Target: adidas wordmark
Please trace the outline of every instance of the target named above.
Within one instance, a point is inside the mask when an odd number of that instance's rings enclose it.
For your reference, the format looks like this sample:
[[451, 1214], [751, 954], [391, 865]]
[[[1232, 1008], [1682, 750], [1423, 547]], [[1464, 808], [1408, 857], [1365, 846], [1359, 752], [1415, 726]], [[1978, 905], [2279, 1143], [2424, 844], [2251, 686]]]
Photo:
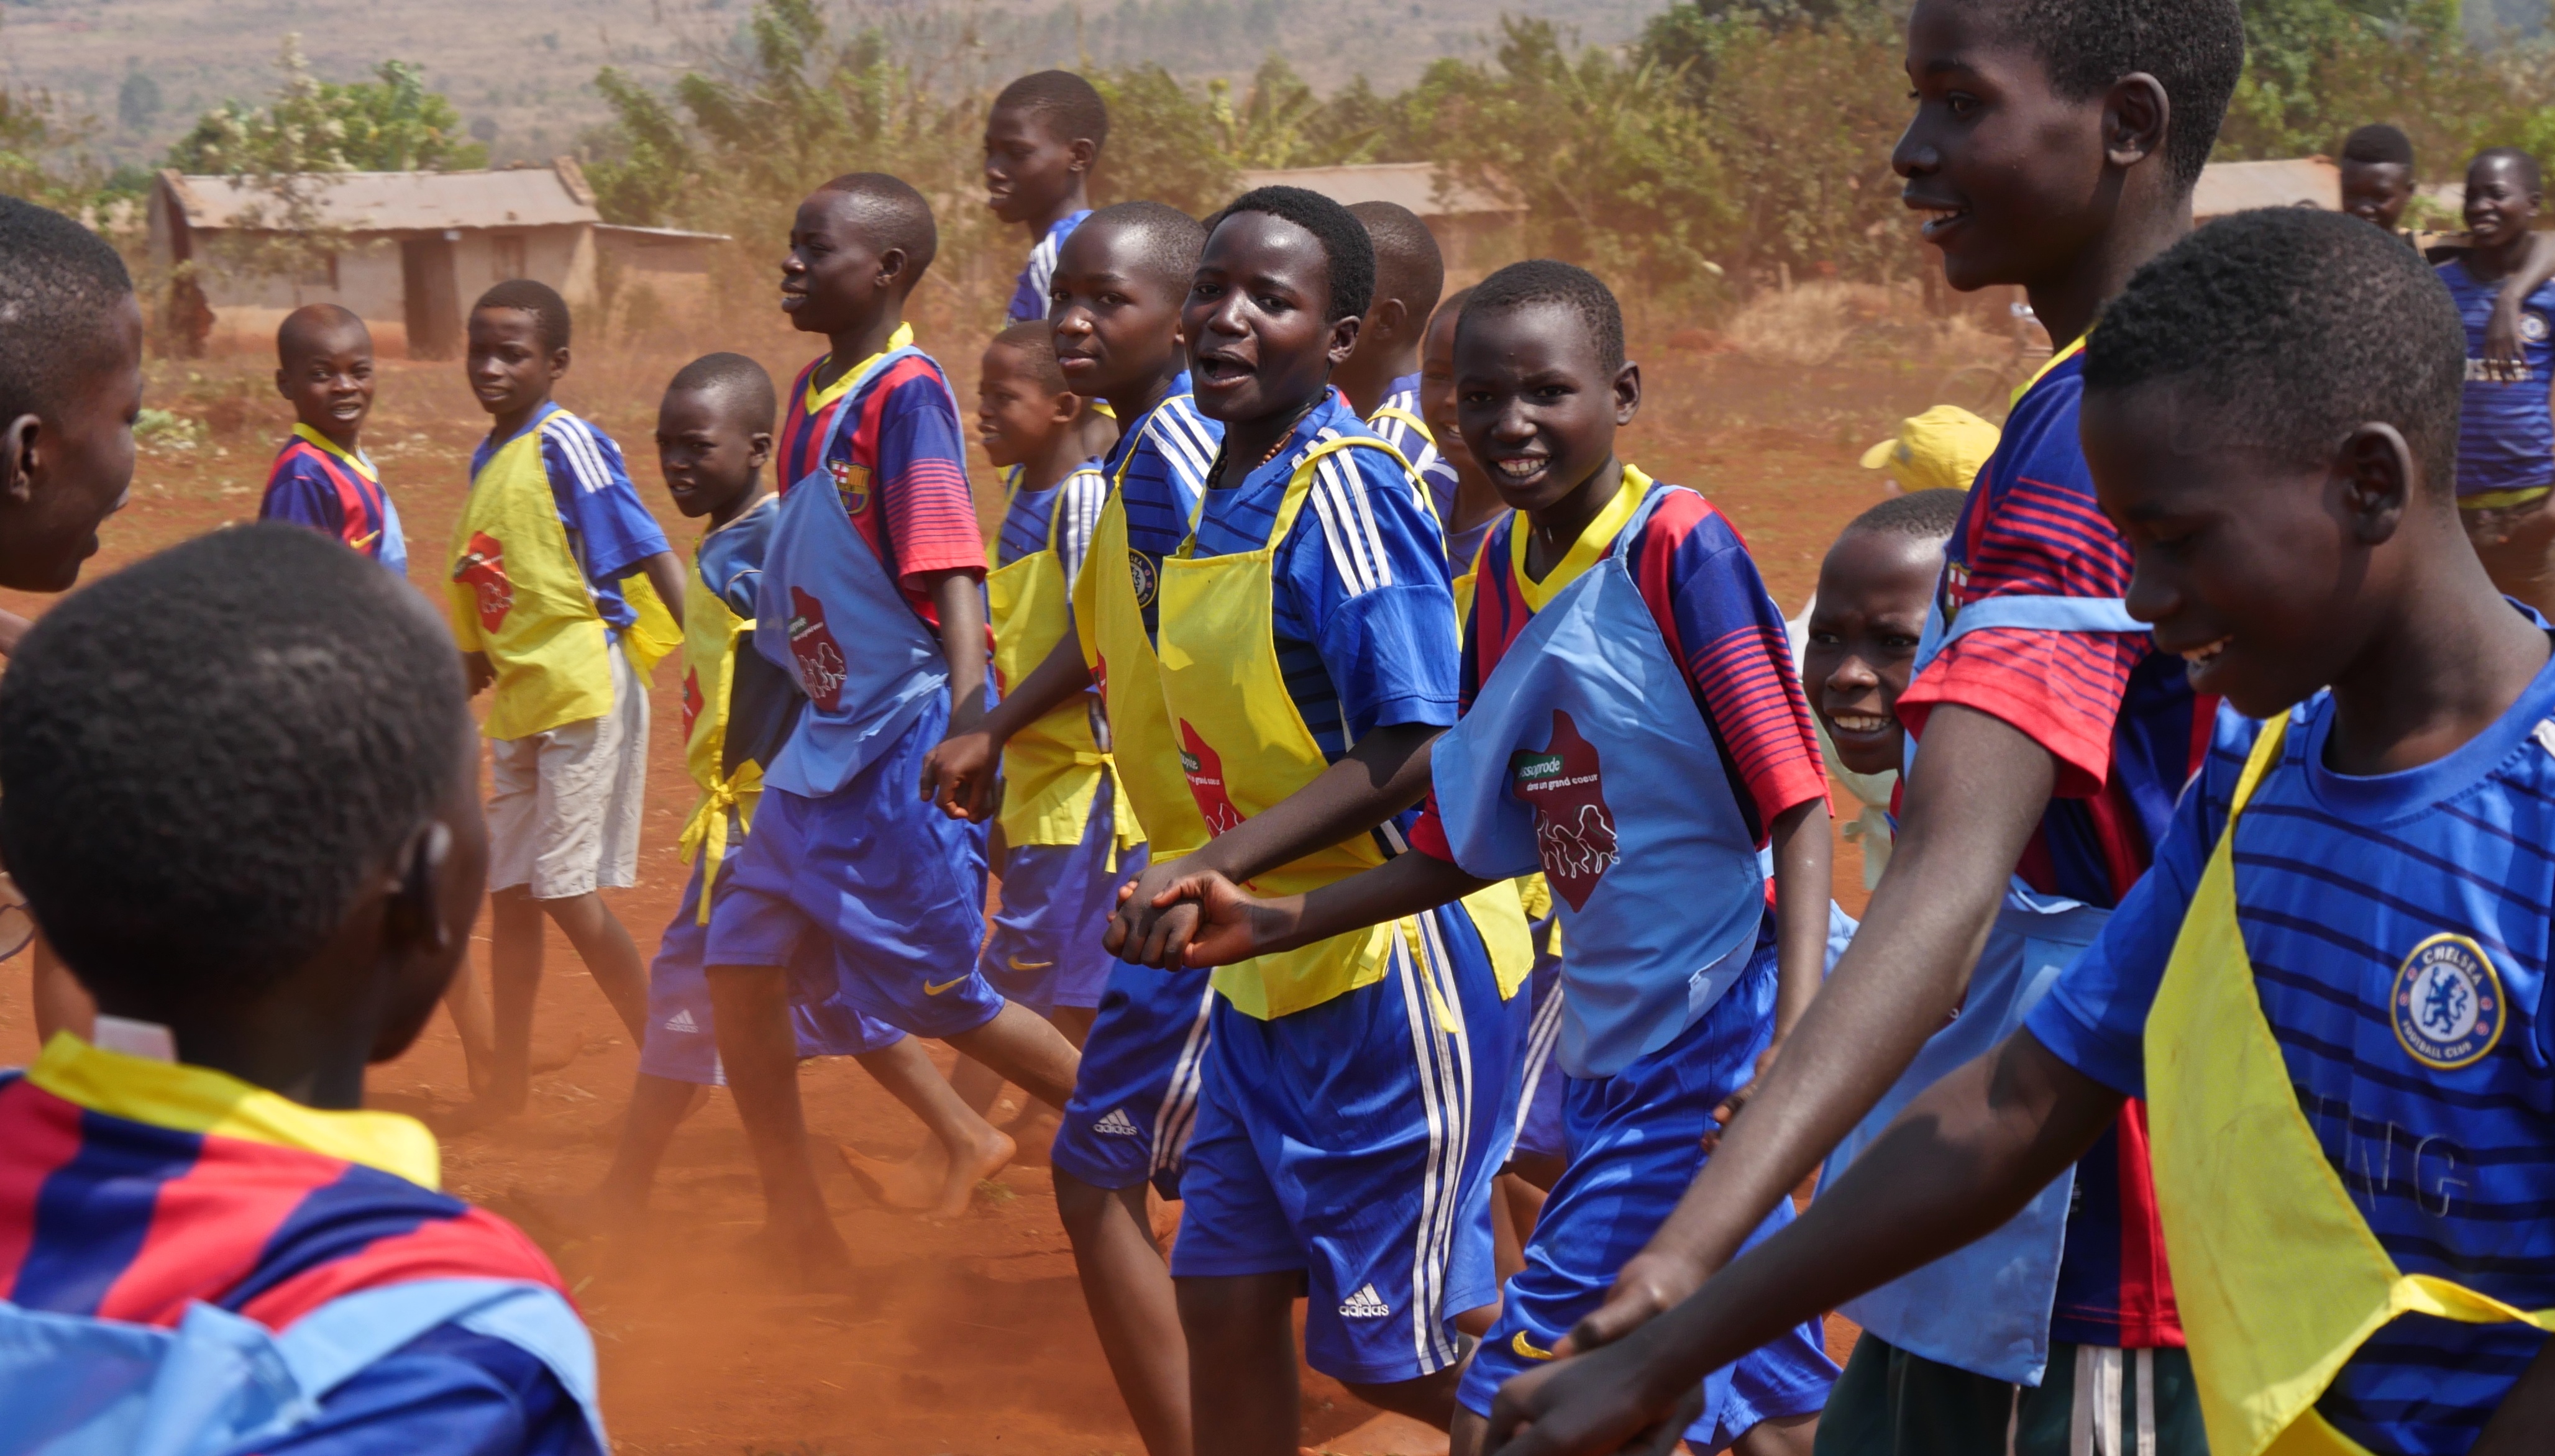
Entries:
[[687, 1008], [680, 1008], [662, 1025], [664, 1030], [676, 1032], [696, 1033], [701, 1030]]
[[1369, 1283], [1361, 1287], [1339, 1306], [1339, 1314], [1352, 1318], [1379, 1318], [1391, 1316], [1392, 1309], [1379, 1295], [1373, 1284]]
[[1141, 1137], [1141, 1131], [1122, 1108], [1113, 1108], [1110, 1112], [1092, 1124], [1092, 1129], [1096, 1134], [1124, 1137]]

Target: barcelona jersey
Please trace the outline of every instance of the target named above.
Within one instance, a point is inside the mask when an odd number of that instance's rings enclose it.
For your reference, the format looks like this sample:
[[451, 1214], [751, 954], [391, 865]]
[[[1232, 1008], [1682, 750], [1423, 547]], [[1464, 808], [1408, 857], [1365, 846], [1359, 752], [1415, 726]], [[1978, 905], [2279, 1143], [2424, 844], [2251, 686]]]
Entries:
[[398, 515], [372, 461], [361, 451], [348, 452], [306, 425], [298, 425], [273, 464], [261, 503], [260, 518], [295, 522], [330, 535], [403, 576], [407, 570], [407, 549]]
[[[824, 358], [809, 363], [793, 383], [777, 447], [780, 486], [785, 493], [819, 472], [840, 493], [850, 519], [919, 617], [937, 631], [937, 609], [926, 592], [928, 578], [949, 570], [985, 571], [984, 544], [967, 475], [959, 412], [943, 372], [930, 357], [916, 353], [898, 361], [854, 393], [856, 370], [820, 390], [814, 380]], [[847, 407], [854, 414], [835, 434], [836, 420]]]

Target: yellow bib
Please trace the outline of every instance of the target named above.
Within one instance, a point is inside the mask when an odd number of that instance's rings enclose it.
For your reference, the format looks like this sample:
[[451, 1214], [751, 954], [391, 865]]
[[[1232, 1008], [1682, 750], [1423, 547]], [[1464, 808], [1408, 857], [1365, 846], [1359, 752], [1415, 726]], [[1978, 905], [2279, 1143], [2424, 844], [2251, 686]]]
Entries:
[[2470, 1323], [2523, 1322], [2555, 1331], [2555, 1310], [2527, 1312], [2444, 1278], [2400, 1273], [2357, 1209], [2307, 1122], [2257, 995], [2236, 913], [2231, 855], [2237, 816], [2281, 751], [2286, 715], [2265, 726], [2238, 783], [2232, 810], [2187, 912], [2149, 1015], [2143, 1043], [2152, 1164], [2167, 1251], [2211, 1450], [2219, 1456], [2368, 1456], [2312, 1408], [2354, 1353], [2398, 1314], [2419, 1313]]
[[[485, 652], [498, 674], [485, 732], [497, 740], [518, 739], [608, 713], [613, 705], [609, 633], [579, 568], [555, 506], [541, 448], [541, 437], [554, 423], [574, 420], [562, 409], [499, 447], [476, 474], [454, 533], [447, 586], [451, 625], [462, 652]], [[641, 574], [621, 582], [625, 599], [639, 616], [623, 644], [642, 678], [679, 638], [670, 615]]]
[[736, 615], [721, 596], [702, 579], [696, 565], [685, 599], [683, 650], [686, 765], [702, 795], [678, 840], [682, 860], [689, 864], [697, 853], [707, 855], [702, 867], [703, 892], [698, 898], [698, 923], [708, 924], [714, 886], [730, 840], [732, 816], [736, 835], [748, 831], [762, 789], [762, 765], [749, 761], [738, 766], [732, 778], [725, 773], [725, 750], [737, 652], [748, 650], [756, 622]]
[[[1116, 846], [1122, 849], [1144, 842], [1137, 814], [1127, 812], [1111, 755], [1100, 747], [1087, 703], [1078, 695], [1013, 735], [1003, 750], [1004, 800], [998, 820], [1008, 845], [1073, 845], [1082, 842], [1104, 773], [1112, 779]], [[1059, 486], [1049, 507], [1044, 546], [989, 573], [986, 584], [995, 645], [995, 667], [1003, 691], [1012, 691], [1052, 652], [1071, 622], [1071, 591], [1055, 542], [1067, 492]], [[1017, 473], [1009, 497], [1017, 498]]]
[[[1177, 555], [1162, 562], [1159, 626], [1162, 685], [1184, 777], [1211, 829], [1220, 832], [1297, 792], [1330, 766], [1286, 689], [1274, 637], [1273, 560], [1308, 497], [1320, 458], [1351, 447], [1374, 448], [1405, 461], [1383, 440], [1352, 435], [1327, 441], [1304, 454], [1290, 478], [1266, 544], [1257, 551], [1197, 559], [1194, 532]], [[1240, 1011], [1264, 1021], [1302, 1011], [1384, 978], [1396, 925], [1379, 925], [1217, 969], [1213, 985]], [[1464, 901], [1488, 948], [1503, 996], [1511, 996], [1532, 968], [1531, 941], [1514, 886], [1503, 881]], [[1280, 896], [1308, 892], [1386, 862], [1372, 834], [1361, 834], [1259, 876], [1249, 887], [1258, 895]], [[1415, 919], [1398, 923], [1417, 956], [1421, 933]]]

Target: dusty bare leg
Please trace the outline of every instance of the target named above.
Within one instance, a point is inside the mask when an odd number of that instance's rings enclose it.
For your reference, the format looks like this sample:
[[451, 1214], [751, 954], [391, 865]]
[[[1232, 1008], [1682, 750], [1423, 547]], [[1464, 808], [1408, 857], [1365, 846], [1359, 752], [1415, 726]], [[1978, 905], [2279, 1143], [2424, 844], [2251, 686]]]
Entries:
[[786, 968], [713, 966], [707, 972], [720, 1056], [757, 1163], [766, 1196], [769, 1227], [783, 1256], [795, 1262], [800, 1277], [809, 1288], [841, 1287], [849, 1282], [852, 1260], [825, 1206], [806, 1148], [805, 1122], [796, 1079], [798, 1060]]
[[1149, 1184], [1141, 1182], [1125, 1189], [1099, 1189], [1058, 1170], [1053, 1177], [1058, 1210], [1074, 1249], [1077, 1269], [1100, 1343], [1150, 1456], [1189, 1456], [1192, 1449], [1187, 1353], [1168, 1268], [1153, 1237], [1146, 1205]]

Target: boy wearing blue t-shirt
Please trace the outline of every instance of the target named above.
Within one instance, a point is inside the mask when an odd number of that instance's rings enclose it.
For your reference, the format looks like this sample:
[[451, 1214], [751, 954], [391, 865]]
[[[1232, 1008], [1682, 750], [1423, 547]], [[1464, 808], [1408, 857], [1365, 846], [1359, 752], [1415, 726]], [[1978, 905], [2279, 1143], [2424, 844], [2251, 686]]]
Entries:
[[648, 744], [647, 672], [673, 642], [683, 603], [682, 567], [628, 477], [619, 447], [602, 429], [556, 406], [550, 394], [569, 366], [569, 309], [549, 287], [516, 279], [489, 289], [469, 314], [466, 376], [492, 426], [472, 456], [472, 486], [454, 533], [448, 572], [449, 614], [472, 691], [495, 687], [483, 730], [491, 744], [490, 853], [493, 1071], [483, 1097], [498, 1115], [522, 1111], [528, 1095], [531, 1022], [542, 971], [544, 917], [558, 924], [636, 1041], [645, 1036], [646, 968], [630, 936], [596, 892], [634, 885]]
[[2504, 1455], [2555, 1441], [2555, 1363], [2544, 1334], [2555, 1302], [2555, 1114], [2544, 1073], [2555, 1042], [2540, 1002], [2555, 935], [2555, 672], [2544, 623], [2502, 599], [2454, 524], [2454, 476], [2463, 344], [2457, 308], [2413, 255], [2349, 217], [2282, 207], [2221, 219], [2150, 264], [2107, 309], [2087, 362], [2083, 436], [2106, 511], [2124, 524], [2137, 558], [2129, 601], [2204, 693], [2225, 698], [2202, 773], [2175, 809], [2151, 871], [2021, 1029], [1921, 1096], [1800, 1220], [1635, 1336], [1504, 1397], [1501, 1422], [1517, 1453], [1599, 1451], [1650, 1417], [1676, 1375], [1722, 1362], [1782, 1320], [1835, 1303], [1994, 1228], [2080, 1156], [2133, 1095], [2151, 1098], [2158, 1193], [2211, 1449]]
[[374, 358], [371, 337], [361, 318], [339, 305], [321, 303], [296, 309], [279, 325], [277, 387], [297, 413], [296, 431], [277, 456], [261, 503], [260, 519], [291, 520], [334, 537], [399, 575], [407, 573], [407, 548], [397, 512], [373, 462], [360, 446], [360, 433], [375, 394]]
[[2438, 265], [2439, 276], [2458, 304], [2469, 341], [2456, 480], [2460, 507], [2477, 550], [2502, 590], [2543, 612], [2555, 609], [2555, 413], [2549, 410], [2555, 382], [2555, 284], [2540, 283], [2517, 306], [2517, 359], [2494, 358], [2488, 335], [2510, 279], [2533, 272], [2534, 223], [2543, 198], [2539, 163], [2518, 148], [2496, 147], [2478, 154], [2468, 170], [2464, 210], [2472, 244], [2464, 253]]
[[1010, 323], [1047, 317], [1050, 284], [1061, 244], [1090, 213], [1088, 182], [1107, 139], [1109, 120], [1105, 103], [1090, 82], [1073, 72], [1051, 69], [1017, 78], [998, 94], [985, 123], [983, 171], [990, 208], [1001, 221], [1024, 227], [1032, 246], [1006, 310]]

